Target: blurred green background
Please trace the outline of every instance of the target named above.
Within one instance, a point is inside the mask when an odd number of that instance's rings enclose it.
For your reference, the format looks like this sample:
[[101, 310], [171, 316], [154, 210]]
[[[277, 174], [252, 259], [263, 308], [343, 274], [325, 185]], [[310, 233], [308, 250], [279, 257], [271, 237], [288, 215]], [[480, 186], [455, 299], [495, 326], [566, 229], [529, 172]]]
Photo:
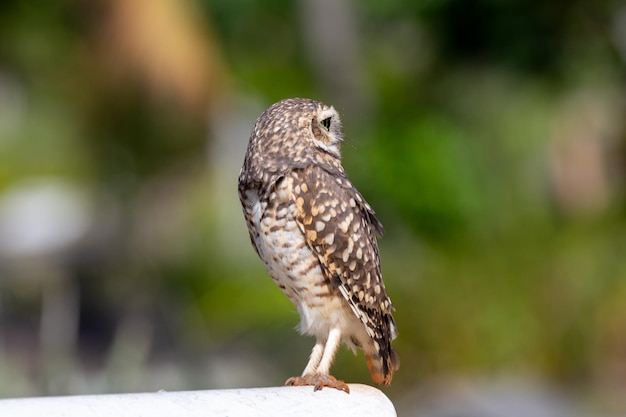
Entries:
[[[333, 105], [342, 113], [346, 138], [343, 150], [345, 168], [387, 229], [380, 245], [385, 282], [396, 309], [401, 368], [387, 394], [408, 413], [416, 412], [415, 392], [459, 392], [456, 381], [473, 388], [479, 381], [520, 380], [582, 394], [586, 404], [625, 410], [626, 358], [626, 7], [621, 1], [497, 0], [350, 1], [346, 0], [61, 0], [54, 2], [3, 0], [0, 4], [0, 397], [279, 385], [303, 369], [314, 340], [296, 334], [297, 313], [269, 277], [250, 245], [236, 192], [236, 180], [254, 120], [269, 104], [287, 97], [311, 97]], [[343, 349], [332, 373], [351, 382], [370, 383], [364, 360]]]

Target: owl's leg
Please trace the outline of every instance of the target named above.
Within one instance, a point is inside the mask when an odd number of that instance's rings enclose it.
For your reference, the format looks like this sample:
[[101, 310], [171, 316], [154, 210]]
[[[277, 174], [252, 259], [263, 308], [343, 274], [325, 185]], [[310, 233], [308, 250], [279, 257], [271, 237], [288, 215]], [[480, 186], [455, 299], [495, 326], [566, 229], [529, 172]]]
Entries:
[[328, 338], [324, 347], [323, 355], [321, 359], [317, 368], [317, 373], [321, 375], [329, 375], [330, 368], [340, 344], [341, 340], [341, 330], [338, 328], [334, 328], [330, 330]]
[[288, 379], [284, 385], [304, 386], [302, 385], [313, 385], [315, 391], [320, 390], [324, 387], [329, 387], [344, 391], [348, 393], [350, 392], [348, 385], [343, 381], [338, 380], [328, 373], [336, 352], [341, 342], [341, 332], [338, 328], [334, 328], [330, 332], [325, 344], [318, 340], [312, 352], [310, 360], [301, 377], [293, 377]]
[[309, 361], [303, 372], [302, 376], [314, 373], [318, 366], [324, 352], [325, 340], [318, 339], [315, 345], [312, 350]]

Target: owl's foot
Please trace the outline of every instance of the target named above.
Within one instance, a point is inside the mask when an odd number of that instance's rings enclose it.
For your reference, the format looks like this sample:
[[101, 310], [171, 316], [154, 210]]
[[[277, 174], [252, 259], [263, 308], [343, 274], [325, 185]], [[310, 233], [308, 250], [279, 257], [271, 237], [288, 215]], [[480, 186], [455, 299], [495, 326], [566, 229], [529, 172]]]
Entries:
[[288, 386], [314, 386], [314, 391], [320, 390], [324, 387], [334, 388], [350, 394], [350, 390], [348, 386], [344, 381], [338, 380], [331, 375], [310, 374], [308, 375], [288, 378], [284, 385]]

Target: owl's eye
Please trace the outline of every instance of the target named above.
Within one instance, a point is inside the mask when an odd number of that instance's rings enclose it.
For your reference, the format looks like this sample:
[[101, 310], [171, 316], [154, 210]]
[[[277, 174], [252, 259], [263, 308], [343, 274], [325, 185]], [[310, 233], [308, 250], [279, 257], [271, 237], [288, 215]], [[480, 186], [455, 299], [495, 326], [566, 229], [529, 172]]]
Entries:
[[331, 121], [331, 117], [330, 117], [323, 119], [321, 122], [322, 126], [328, 131], [330, 128]]

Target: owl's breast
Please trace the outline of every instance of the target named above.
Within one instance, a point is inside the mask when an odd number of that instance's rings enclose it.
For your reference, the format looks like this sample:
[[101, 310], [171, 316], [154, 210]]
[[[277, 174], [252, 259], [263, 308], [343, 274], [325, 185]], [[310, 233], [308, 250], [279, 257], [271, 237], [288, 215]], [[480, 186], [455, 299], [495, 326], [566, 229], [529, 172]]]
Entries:
[[309, 248], [295, 218], [296, 210], [292, 190], [293, 182], [292, 178], [284, 178], [269, 195], [265, 201], [256, 194], [249, 193], [251, 222], [256, 232], [252, 236], [258, 252], [273, 279], [296, 306], [305, 297], [305, 292], [313, 286], [323, 285], [326, 281], [322, 273], [319, 261]]
[[258, 253], [274, 281], [296, 307], [301, 317], [300, 328], [301, 332], [313, 335], [327, 335], [330, 328], [338, 326], [343, 327], [353, 326], [354, 315], [339, 292], [324, 274], [319, 260], [309, 247], [296, 219], [296, 208], [291, 189], [293, 183], [291, 178], [285, 178], [265, 202], [256, 193], [248, 192], [247, 199], [249, 204], [246, 211], [249, 219], [249, 225], [255, 229], [251, 235]]

